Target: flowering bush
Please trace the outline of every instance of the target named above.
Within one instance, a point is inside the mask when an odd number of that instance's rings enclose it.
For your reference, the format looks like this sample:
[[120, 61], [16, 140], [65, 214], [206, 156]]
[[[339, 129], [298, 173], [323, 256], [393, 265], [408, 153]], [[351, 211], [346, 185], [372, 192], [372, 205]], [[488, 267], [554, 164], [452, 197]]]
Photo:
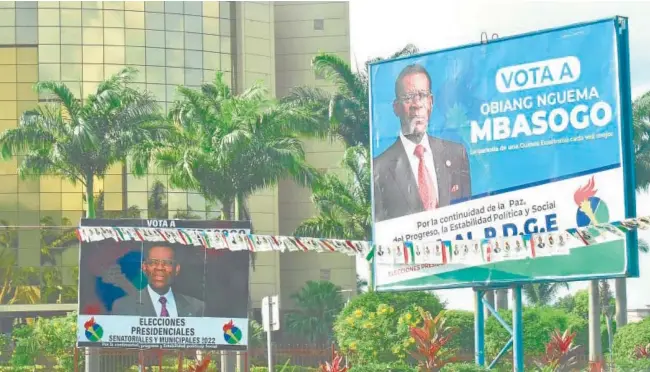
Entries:
[[409, 335], [409, 326], [421, 325], [421, 317], [417, 308], [421, 308], [433, 315], [437, 315], [445, 307], [436, 296], [425, 292], [384, 293], [376, 292], [368, 292], [356, 297], [349, 303], [345, 307], [337, 317], [334, 327], [334, 333], [340, 349], [348, 358], [354, 368], [371, 363], [397, 365], [406, 360], [408, 356], [407, 351], [415, 342]]
[[458, 330], [452, 327], [446, 326], [443, 311], [434, 318], [426, 311], [419, 309], [423, 322], [422, 326], [409, 326], [410, 335], [415, 339], [415, 350], [409, 352], [410, 355], [417, 360], [421, 372], [439, 372], [446, 365], [456, 360], [453, 351], [447, 349], [446, 346]]
[[327, 362], [320, 364], [319, 372], [348, 372], [349, 368], [345, 364], [344, 357], [337, 352], [334, 358], [331, 363]]
[[553, 372], [566, 372], [574, 369], [577, 365], [578, 360], [577, 359], [581, 347], [574, 345], [573, 341], [576, 336], [576, 332], [571, 332], [567, 329], [563, 334], [557, 329], [551, 333], [550, 341], [546, 344], [545, 354], [541, 361], [536, 362], [537, 366], [544, 371]]
[[353, 364], [404, 361], [408, 355], [407, 351], [414, 345], [415, 341], [409, 334], [409, 327], [421, 324], [422, 318], [417, 307], [413, 306], [400, 313], [396, 312], [394, 307], [381, 303], [374, 311], [365, 311], [361, 309], [357, 309], [350, 315], [344, 318], [339, 318], [335, 324], [335, 330], [341, 351], [346, 354]]
[[643, 345], [639, 345], [635, 347], [635, 357], [638, 359], [650, 359], [650, 344], [644, 346]]

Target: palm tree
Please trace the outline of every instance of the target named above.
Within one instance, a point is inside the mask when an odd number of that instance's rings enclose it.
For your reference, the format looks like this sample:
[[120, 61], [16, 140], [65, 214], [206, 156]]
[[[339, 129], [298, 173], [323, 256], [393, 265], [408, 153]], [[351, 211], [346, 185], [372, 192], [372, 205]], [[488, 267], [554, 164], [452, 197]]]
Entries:
[[650, 186], [650, 90], [633, 101], [633, 116], [634, 142], [636, 181], [638, 190], [647, 190]]
[[317, 183], [312, 187], [313, 195], [312, 199], [319, 213], [315, 217], [304, 220], [294, 233], [299, 236], [312, 236], [316, 237], [361, 240], [366, 240], [371, 237], [372, 227], [370, 200], [370, 183], [369, 154], [368, 147], [359, 146], [349, 147], [345, 152], [342, 165], [349, 175], [349, 180], [342, 180], [337, 175], [327, 174]]
[[150, 94], [136, 90], [127, 86], [136, 70], [130, 68], [126, 68], [99, 84], [95, 93], [87, 96], [83, 101], [75, 97], [64, 83], [48, 81], [36, 83], [34, 87], [39, 94], [48, 95], [52, 101], [22, 114], [18, 128], [8, 130], [0, 135], [0, 150], [2, 156], [5, 160], [24, 153], [24, 157], [19, 167], [19, 174], [23, 177], [37, 177], [43, 174], [56, 174], [74, 183], [80, 182], [85, 188], [85, 194], [88, 205], [87, 217], [95, 218], [94, 182], [96, 178], [101, 178], [112, 165], [125, 161], [135, 147], [164, 136], [167, 130], [157, 122], [159, 108], [154, 98]]
[[[281, 179], [290, 177], [302, 186], [309, 186], [318, 176], [318, 172], [306, 163], [304, 150], [297, 134], [302, 126], [308, 126], [313, 114], [302, 109], [279, 105], [269, 97], [266, 90], [259, 83], [235, 96], [224, 81], [222, 72], [217, 72], [213, 82], [203, 84], [200, 90], [177, 87], [182, 100], [175, 102], [169, 116], [175, 127], [167, 144], [157, 149], [153, 159], [155, 165], [168, 174], [170, 184], [176, 187], [198, 192], [211, 202], [221, 201], [225, 218], [232, 219], [234, 201], [239, 201], [244, 208], [246, 199], [256, 191], [275, 185]], [[144, 170], [147, 156], [136, 161], [136, 168]]]
[[523, 294], [526, 298], [528, 303], [535, 306], [539, 306], [550, 305], [554, 300], [558, 292], [562, 289], [569, 289], [568, 283], [564, 282], [555, 282], [553, 283], [544, 283], [528, 284], [523, 286], [522, 289]]
[[305, 285], [297, 292], [289, 296], [294, 300], [296, 307], [296, 311], [286, 314], [285, 321], [288, 331], [305, 338], [311, 343], [330, 341], [332, 334], [333, 325], [335, 318], [344, 306], [344, 299], [341, 293], [341, 288], [328, 281], [307, 281]]
[[[636, 189], [640, 191], [647, 191], [650, 186], [650, 90], [633, 101], [633, 125], [634, 135], [633, 139], [635, 158], [635, 169]], [[616, 320], [617, 328], [627, 324], [627, 304], [626, 281], [625, 277], [615, 279]], [[639, 241], [639, 250], [644, 253], [649, 251], [648, 243], [644, 241]]]
[[[320, 120], [312, 129], [313, 134], [322, 137], [328, 137], [335, 140], [340, 140], [348, 147], [359, 145], [369, 146], [369, 114], [368, 105], [369, 101], [368, 64], [384, 59], [379, 57], [366, 62], [363, 68], [353, 71], [352, 66], [341, 58], [333, 54], [322, 53], [313, 58], [312, 64], [316, 74], [320, 75], [335, 86], [335, 92], [331, 93], [319, 88], [304, 86], [293, 88], [283, 101], [289, 104], [307, 108], [319, 114]], [[394, 58], [416, 54], [420, 51], [416, 46], [409, 44], [389, 57]]]

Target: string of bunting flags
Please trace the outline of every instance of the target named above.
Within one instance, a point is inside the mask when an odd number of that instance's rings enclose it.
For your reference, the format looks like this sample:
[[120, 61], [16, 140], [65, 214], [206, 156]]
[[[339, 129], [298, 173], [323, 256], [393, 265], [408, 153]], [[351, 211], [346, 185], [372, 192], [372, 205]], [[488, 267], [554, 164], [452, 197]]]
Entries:
[[343, 253], [352, 256], [367, 254], [370, 250], [368, 241], [358, 241], [334, 239], [323, 239], [315, 238], [233, 233], [224, 234], [222, 230], [179, 228], [127, 227], [98, 227], [82, 226], [77, 229], [78, 239], [82, 242], [95, 242], [110, 239], [117, 241], [134, 241], [165, 242], [202, 247], [210, 249], [227, 249], [235, 251], [267, 252], [271, 251], [292, 252], [306, 251]]
[[626, 233], [637, 229], [646, 230], [650, 228], [650, 216], [636, 218], [632, 218], [621, 221], [592, 225], [560, 231], [476, 240], [446, 240], [411, 242], [400, 242], [375, 245], [366, 257], [369, 261], [375, 256], [377, 264], [384, 265], [407, 264], [458, 264], [477, 265], [494, 262], [560, 255], [569, 255], [571, 249], [624, 238]]
[[436, 264], [459, 263], [473, 264], [556, 255], [568, 255], [571, 248], [594, 244], [611, 239], [625, 237], [624, 233], [637, 229], [646, 230], [650, 228], [650, 215], [616, 222], [593, 225], [561, 231], [475, 240], [442, 240], [411, 242], [397, 242], [372, 246], [370, 242], [350, 240], [234, 233], [224, 234], [222, 230], [178, 228], [128, 227], [96, 227], [82, 226], [77, 229], [78, 239], [82, 242], [93, 242], [111, 239], [118, 241], [134, 241], [167, 242], [198, 246], [211, 249], [226, 249], [237, 251], [267, 252], [271, 251], [290, 252], [306, 251], [343, 253], [351, 256], [362, 255], [369, 261], [376, 256], [378, 264], [403, 264], [426, 263]]

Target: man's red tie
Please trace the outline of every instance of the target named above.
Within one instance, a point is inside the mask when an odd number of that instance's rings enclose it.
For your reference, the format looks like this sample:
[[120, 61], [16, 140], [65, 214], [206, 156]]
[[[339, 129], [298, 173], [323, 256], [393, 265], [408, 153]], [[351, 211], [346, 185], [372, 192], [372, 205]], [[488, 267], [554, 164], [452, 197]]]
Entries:
[[434, 210], [437, 206], [437, 199], [435, 187], [429, 171], [426, 166], [424, 158], [424, 154], [426, 150], [422, 145], [418, 144], [415, 149], [414, 154], [419, 160], [418, 173], [418, 187], [421, 200], [425, 210]]
[[160, 302], [162, 306], [160, 316], [163, 317], [169, 317], [170, 315], [166, 307], [167, 300], [166, 298], [161, 296], [159, 299], [159, 303]]

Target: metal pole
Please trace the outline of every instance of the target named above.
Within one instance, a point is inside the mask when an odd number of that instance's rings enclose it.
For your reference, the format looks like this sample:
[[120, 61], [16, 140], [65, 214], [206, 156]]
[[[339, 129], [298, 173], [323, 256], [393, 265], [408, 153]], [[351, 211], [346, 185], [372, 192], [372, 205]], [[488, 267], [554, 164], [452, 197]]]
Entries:
[[267, 342], [267, 350], [268, 368], [268, 372], [275, 372], [274, 366], [272, 348], [272, 332], [275, 321], [277, 321], [276, 319], [272, 319], [273, 313], [273, 297], [269, 295], [268, 307], [269, 305], [268, 312], [268, 319], [269, 325], [268, 323]]
[[598, 363], [602, 361], [602, 348], [600, 326], [600, 303], [599, 284], [597, 280], [593, 280], [589, 282], [589, 321], [588, 319], [589, 327], [589, 359], [590, 363]]
[[477, 289], [475, 292], [475, 323], [474, 327], [475, 335], [475, 360], [476, 364], [483, 367], [485, 363], [484, 346], [484, 313], [483, 298], [484, 292]]
[[518, 285], [513, 288], [514, 299], [513, 310], [513, 335], [514, 345], [513, 349], [514, 369], [515, 372], [524, 372], [524, 361], [523, 328], [523, 316], [522, 295], [521, 286]]

